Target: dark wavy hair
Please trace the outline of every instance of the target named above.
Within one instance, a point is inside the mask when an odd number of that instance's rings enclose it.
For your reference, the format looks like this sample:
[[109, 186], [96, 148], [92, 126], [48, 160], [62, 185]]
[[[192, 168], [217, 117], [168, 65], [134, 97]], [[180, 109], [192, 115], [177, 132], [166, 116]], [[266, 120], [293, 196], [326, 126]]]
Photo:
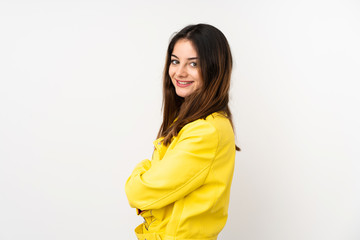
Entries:
[[[232, 56], [228, 42], [226, 38], [222, 32], [213, 26], [206, 24], [188, 25], [173, 36], [168, 46], [163, 75], [163, 121], [159, 130], [158, 137], [164, 137], [163, 142], [166, 145], [170, 144], [173, 137], [177, 135], [186, 124], [198, 119], [204, 119], [212, 113], [217, 112], [223, 113], [230, 121], [233, 127], [232, 119], [232, 115], [228, 105], [231, 74], [232, 68]], [[203, 83], [201, 87], [185, 98], [180, 97], [177, 95], [169, 74], [169, 68], [171, 61], [171, 55], [177, 40], [185, 39], [191, 41], [198, 55], [200, 71], [203, 81]], [[236, 150], [240, 151], [239, 147], [235, 145]]]

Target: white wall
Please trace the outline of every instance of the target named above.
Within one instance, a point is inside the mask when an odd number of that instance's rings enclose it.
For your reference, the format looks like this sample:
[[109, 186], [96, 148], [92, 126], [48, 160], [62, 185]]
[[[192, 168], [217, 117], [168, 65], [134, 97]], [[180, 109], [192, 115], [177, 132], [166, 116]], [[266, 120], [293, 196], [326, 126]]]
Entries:
[[215, 25], [225, 33], [231, 45], [235, 62], [231, 104], [234, 115], [238, 142], [242, 150], [237, 156], [228, 223], [218, 239], [269, 240], [360, 240], [360, 171], [359, 132], [360, 2], [355, 0], [256, 1], [99, 1], [0, 1], [0, 240], [136, 239], [132, 229], [142, 221], [128, 205], [123, 186], [136, 163], [145, 158], [151, 157], [152, 145], [161, 120], [161, 78], [166, 48], [171, 34], [188, 24], [203, 22]]

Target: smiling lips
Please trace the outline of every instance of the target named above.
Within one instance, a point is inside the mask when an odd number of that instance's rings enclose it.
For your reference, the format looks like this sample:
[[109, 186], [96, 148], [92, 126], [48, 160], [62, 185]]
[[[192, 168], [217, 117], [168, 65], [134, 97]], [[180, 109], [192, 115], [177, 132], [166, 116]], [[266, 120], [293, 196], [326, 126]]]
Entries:
[[176, 80], [176, 85], [179, 87], [184, 87], [182, 88], [189, 86], [194, 82], [192, 81], [182, 81]]

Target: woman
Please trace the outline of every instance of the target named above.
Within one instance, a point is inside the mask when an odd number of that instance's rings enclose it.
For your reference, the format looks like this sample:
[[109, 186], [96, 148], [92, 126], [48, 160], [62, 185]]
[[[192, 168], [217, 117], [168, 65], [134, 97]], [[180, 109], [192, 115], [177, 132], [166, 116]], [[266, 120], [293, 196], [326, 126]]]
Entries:
[[215, 27], [205, 24], [199, 24], [185, 27], [173, 37], [168, 47], [163, 79], [163, 121], [158, 134], [158, 139], [154, 141], [155, 149], [151, 160], [144, 160], [137, 165], [126, 183], [126, 193], [131, 207], [136, 208], [138, 213], [146, 220], [139, 226], [134, 230], [139, 240], [175, 240], [188, 239], [215, 240], [226, 223], [232, 177], [234, 166], [235, 150], [240, 150], [235, 144], [230, 111], [228, 106], [230, 81], [232, 66], [232, 57], [228, 43], [224, 35]]

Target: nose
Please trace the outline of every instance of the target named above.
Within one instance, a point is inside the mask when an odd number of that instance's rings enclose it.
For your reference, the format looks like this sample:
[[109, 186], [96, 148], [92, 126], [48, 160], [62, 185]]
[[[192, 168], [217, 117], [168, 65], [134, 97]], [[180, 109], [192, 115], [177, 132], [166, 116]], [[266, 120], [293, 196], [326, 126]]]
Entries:
[[187, 75], [186, 66], [182, 65], [184, 64], [179, 64], [177, 69], [176, 71], [176, 75], [179, 77], [186, 77]]

